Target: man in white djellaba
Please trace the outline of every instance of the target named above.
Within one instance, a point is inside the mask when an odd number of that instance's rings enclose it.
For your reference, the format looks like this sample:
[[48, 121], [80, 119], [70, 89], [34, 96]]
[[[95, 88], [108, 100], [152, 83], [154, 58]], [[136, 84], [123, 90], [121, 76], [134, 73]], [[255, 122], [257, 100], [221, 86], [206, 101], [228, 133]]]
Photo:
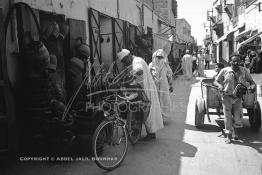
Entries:
[[187, 80], [191, 80], [192, 76], [192, 65], [193, 59], [191, 55], [189, 54], [189, 50], [186, 50], [186, 54], [182, 57], [182, 68]]
[[130, 72], [136, 77], [132, 83], [133, 84], [138, 84], [141, 86], [145, 93], [148, 99], [151, 103], [150, 110], [148, 116], [144, 116], [144, 122], [147, 134], [146, 138], [141, 139], [145, 141], [156, 139], [156, 133], [159, 129], [163, 128], [163, 120], [162, 118], [160, 104], [158, 96], [156, 87], [151, 74], [149, 68], [147, 64], [142, 58], [138, 57], [132, 55], [129, 50], [125, 49], [122, 49], [117, 55], [119, 60], [122, 62], [125, 68], [130, 69]]

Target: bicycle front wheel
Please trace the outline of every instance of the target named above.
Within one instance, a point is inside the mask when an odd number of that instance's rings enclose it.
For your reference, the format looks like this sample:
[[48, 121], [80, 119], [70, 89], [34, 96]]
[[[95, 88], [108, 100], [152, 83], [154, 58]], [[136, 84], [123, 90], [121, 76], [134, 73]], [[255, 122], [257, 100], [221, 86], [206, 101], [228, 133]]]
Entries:
[[98, 127], [95, 132], [93, 136], [93, 150], [95, 163], [101, 168], [105, 170], [112, 170], [116, 168], [122, 163], [126, 156], [127, 152], [128, 143], [127, 138], [127, 133], [125, 127], [117, 122], [113, 120], [111, 121], [103, 121]]

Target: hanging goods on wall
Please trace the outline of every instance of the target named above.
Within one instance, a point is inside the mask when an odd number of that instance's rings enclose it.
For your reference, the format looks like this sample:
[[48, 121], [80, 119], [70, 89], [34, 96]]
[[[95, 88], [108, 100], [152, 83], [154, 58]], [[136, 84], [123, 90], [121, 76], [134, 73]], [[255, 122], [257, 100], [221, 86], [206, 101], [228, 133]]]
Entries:
[[[60, 134], [67, 132], [68, 126], [73, 124], [71, 121], [56, 121], [53, 119], [57, 118], [54, 113], [50, 113], [50, 103], [54, 97], [50, 92], [50, 78], [47, 70], [52, 70], [53, 72], [56, 70], [57, 60], [54, 55], [50, 55], [45, 45], [39, 40], [35, 41], [31, 35], [32, 32], [24, 31], [23, 26], [18, 26], [17, 29], [18, 46], [19, 50], [18, 56], [19, 64], [21, 64], [22, 71], [26, 73], [21, 76], [24, 80], [17, 96], [18, 102], [17, 108], [22, 113], [19, 113], [22, 123], [20, 123], [23, 129], [23, 134], [20, 135], [25, 139], [29, 139], [38, 134], [48, 136], [55, 137]], [[8, 26], [11, 22], [14, 11], [21, 12], [21, 10], [28, 10], [33, 18], [36, 26], [39, 38], [43, 38], [40, 33], [40, 25], [34, 12], [28, 4], [21, 2], [12, 5], [7, 14], [4, 25], [5, 39], [6, 42]], [[50, 32], [50, 36], [59, 38], [61, 34], [58, 23], [52, 23]], [[21, 23], [28, 21], [18, 17], [18, 20], [22, 20]], [[65, 34], [67, 33], [66, 27], [63, 29]], [[62, 103], [60, 100], [59, 102], [60, 106]], [[26, 7], [22, 9], [21, 6]], [[4, 64], [8, 62], [5, 60]], [[6, 59], [7, 55], [5, 55], [5, 59]]]
[[84, 44], [82, 44], [77, 48], [76, 52], [77, 50], [77, 55], [86, 58], [84, 59], [88, 59], [90, 55], [90, 50], [88, 46]]
[[[8, 25], [11, 24], [12, 17], [15, 10], [19, 9], [21, 7], [25, 7], [30, 13], [33, 18], [38, 34], [40, 34], [40, 26], [38, 22], [37, 18], [32, 8], [27, 4], [22, 2], [18, 2], [18, 3], [13, 4], [10, 8], [5, 19], [4, 24], [4, 32], [5, 40], [4, 38], [5, 44], [6, 45], [7, 45], [6, 41], [7, 37], [7, 33]], [[23, 41], [23, 42], [27, 43], [31, 42], [32, 38], [30, 34], [30, 33], [26, 32], [21, 35], [20, 37], [24, 37], [19, 39], [22, 39], [18, 41]], [[7, 64], [7, 54], [8, 53], [4, 52], [4, 64]], [[24, 48], [23, 47], [24, 45], [20, 42], [19, 43], [19, 48]], [[7, 79], [8, 83], [8, 84], [12, 85], [10, 78]], [[22, 49], [20, 49], [19, 52], [19, 53], [21, 57]], [[21, 60], [22, 63], [25, 60]], [[5, 65], [3, 65], [7, 67], [9, 66]]]
[[49, 53], [47, 49], [41, 41], [32, 41], [27, 47], [23, 54], [25, 61], [27, 65], [26, 66], [27, 70], [26, 68], [27, 73], [28, 71], [31, 73], [27, 74], [28, 77], [41, 76], [42, 76], [49, 67], [50, 65], [50, 57]]
[[40, 26], [36, 16], [32, 8], [27, 4], [22, 2], [18, 2], [18, 3], [13, 4], [8, 12], [4, 23], [4, 27], [5, 37], [6, 37], [8, 25], [11, 19], [12, 15], [14, 11], [15, 10], [20, 7], [23, 6], [27, 7], [25, 8], [28, 9], [34, 20], [38, 33], [40, 34]]
[[69, 27], [65, 22], [60, 24], [59, 25], [60, 29], [60, 33], [64, 40], [65, 37], [66, 38], [69, 32]]
[[[42, 37], [41, 39], [45, 41], [49, 39], [50, 37], [54, 37], [56, 39], [61, 39], [63, 40], [66, 36], [68, 33], [69, 29], [67, 25], [66, 24], [58, 26], [60, 25], [55, 21], [47, 21], [45, 25], [42, 26], [45, 26], [42, 31], [43, 31], [42, 33]], [[62, 26], [62, 30], [61, 31], [60, 26]]]
[[[74, 94], [74, 93], [81, 83], [86, 70], [86, 66], [85, 64], [88, 58], [90, 53], [88, 45], [82, 44], [76, 48], [76, 57], [71, 58], [68, 65], [68, 71], [70, 78], [69, 78], [71, 82], [70, 83], [70, 87], [71, 95]], [[92, 75], [88, 75], [89, 77]]]
[[50, 63], [48, 67], [49, 70], [53, 72], [55, 72], [57, 67], [57, 58], [54, 54], [50, 54]]

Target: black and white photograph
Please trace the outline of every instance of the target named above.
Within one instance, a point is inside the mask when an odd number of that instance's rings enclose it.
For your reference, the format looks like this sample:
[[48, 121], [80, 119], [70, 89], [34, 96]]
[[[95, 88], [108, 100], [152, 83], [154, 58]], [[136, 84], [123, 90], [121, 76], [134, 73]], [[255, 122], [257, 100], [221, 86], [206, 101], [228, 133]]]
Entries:
[[262, 87], [262, 0], [0, 0], [0, 175], [178, 175], [262, 175], [262, 131], [261, 127]]

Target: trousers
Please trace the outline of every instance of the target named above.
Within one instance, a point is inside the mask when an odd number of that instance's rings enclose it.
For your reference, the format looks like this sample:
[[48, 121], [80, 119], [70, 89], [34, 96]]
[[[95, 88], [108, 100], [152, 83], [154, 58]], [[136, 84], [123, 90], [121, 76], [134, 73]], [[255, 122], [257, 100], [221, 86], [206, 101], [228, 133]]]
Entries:
[[223, 97], [222, 95], [222, 104], [224, 116], [225, 129], [225, 133], [227, 134], [231, 134], [233, 130], [233, 124], [234, 126], [235, 127], [241, 127], [242, 125], [242, 119], [243, 115], [242, 106], [242, 99], [235, 99], [228, 95], [224, 95]]

